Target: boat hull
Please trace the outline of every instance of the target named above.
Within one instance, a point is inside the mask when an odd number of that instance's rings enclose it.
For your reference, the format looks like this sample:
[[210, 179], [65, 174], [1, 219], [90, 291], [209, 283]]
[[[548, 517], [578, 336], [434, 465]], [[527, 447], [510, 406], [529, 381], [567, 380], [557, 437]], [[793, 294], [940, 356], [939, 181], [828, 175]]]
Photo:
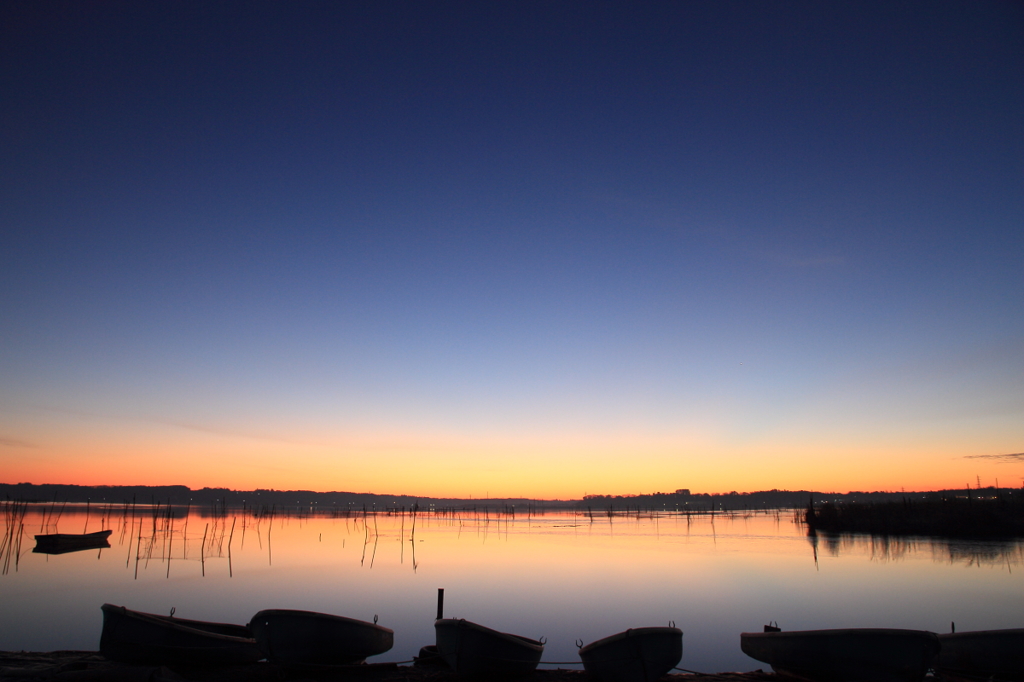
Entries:
[[942, 647], [936, 666], [938, 672], [945, 676], [960, 676], [976, 678], [1003, 680], [1024, 680], [1024, 629], [1006, 629], [943, 634], [938, 636]]
[[253, 663], [263, 657], [246, 626], [198, 621], [131, 611], [122, 606], [104, 604], [100, 651], [106, 658], [117, 661], [142, 664], [233, 665]]
[[916, 682], [923, 679], [939, 651], [940, 645], [936, 634], [923, 631], [891, 629], [845, 629], [836, 630], [748, 633], [741, 633], [741, 649], [751, 657], [771, 665], [776, 672], [801, 679], [817, 682]]
[[435, 622], [436, 645], [439, 654], [453, 671], [460, 676], [513, 678], [527, 675], [535, 670], [543, 653], [544, 646], [542, 642], [512, 634], [504, 633], [461, 619], [440, 619]]
[[33, 553], [58, 554], [95, 549], [110, 548], [108, 539], [112, 532], [110, 529], [91, 533], [81, 534], [47, 534], [35, 535], [36, 545], [33, 549]]
[[672, 627], [649, 627], [631, 629], [596, 641], [580, 648], [579, 653], [586, 671], [602, 682], [653, 682], [672, 670], [680, 661], [683, 653], [682, 630]]
[[305, 611], [276, 609], [260, 611], [250, 621], [249, 626], [263, 654], [271, 661], [287, 665], [343, 665], [360, 663], [370, 656], [381, 654], [391, 649], [393, 645], [394, 635], [392, 630], [369, 622], [328, 614]]

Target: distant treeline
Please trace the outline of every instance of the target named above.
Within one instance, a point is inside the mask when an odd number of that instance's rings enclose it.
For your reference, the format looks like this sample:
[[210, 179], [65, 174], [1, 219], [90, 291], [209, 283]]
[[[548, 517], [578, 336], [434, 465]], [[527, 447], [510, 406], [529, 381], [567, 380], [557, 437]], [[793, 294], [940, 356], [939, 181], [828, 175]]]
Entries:
[[584, 511], [680, 511], [709, 512], [769, 509], [798, 509], [829, 504], [840, 506], [858, 504], [957, 499], [979, 500], [987, 498], [1024, 499], [1024, 491], [1011, 489], [969, 489], [928, 492], [865, 492], [831, 493], [802, 490], [798, 491], [776, 490], [742, 493], [692, 493], [687, 489], [679, 489], [673, 492], [615, 496], [587, 495], [581, 500], [538, 500], [522, 498], [465, 499], [344, 492], [284, 491], [268, 489], [237, 491], [224, 488], [204, 488], [193, 490], [185, 486], [90, 486], [18, 483], [0, 485], [0, 498], [30, 502], [121, 504], [129, 503], [211, 507], [296, 509], [339, 510], [357, 510], [420, 509], [424, 511], [444, 509], [493, 509], [528, 513], [534, 511], [573, 509]]
[[645, 510], [699, 509], [721, 511], [731, 511], [765, 509], [795, 509], [827, 504], [842, 505], [899, 502], [905, 500], [917, 501], [966, 498], [979, 499], [994, 498], [1001, 494], [1004, 498], [1024, 496], [1024, 490], [986, 488], [988, 489], [964, 489], [920, 492], [890, 491], [836, 493], [832, 492], [774, 490], [743, 493], [738, 492], [720, 493], [692, 493], [684, 488], [671, 493], [658, 492], [649, 494], [620, 496], [588, 495], [574, 505], [595, 509], [620, 508], [631, 508]]
[[348, 492], [320, 492], [301, 490], [287, 490], [259, 489], [251, 491], [238, 491], [225, 488], [204, 488], [193, 490], [186, 486], [91, 486], [19, 483], [15, 484], [0, 484], [0, 498], [29, 502], [119, 504], [124, 503], [241, 508], [275, 508], [282, 510], [309, 508], [363, 510], [410, 509], [417, 508], [425, 510], [440, 506], [449, 507], [523, 507], [549, 508], [561, 502], [518, 499], [466, 500]]

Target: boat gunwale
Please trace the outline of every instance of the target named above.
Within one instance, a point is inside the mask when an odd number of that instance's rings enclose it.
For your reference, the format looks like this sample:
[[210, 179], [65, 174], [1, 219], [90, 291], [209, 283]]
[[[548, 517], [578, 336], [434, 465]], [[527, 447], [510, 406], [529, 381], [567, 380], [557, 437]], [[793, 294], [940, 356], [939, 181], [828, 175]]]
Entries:
[[[183, 630], [189, 633], [194, 633], [235, 644], [240, 643], [255, 644], [255, 640], [250, 633], [245, 637], [241, 633], [249, 631], [247, 626], [237, 624], [185, 619], [170, 615], [166, 616], [137, 611], [109, 603], [105, 603], [100, 607], [104, 614], [111, 613], [123, 618], [140, 620], [144, 622], [162, 627], [171, 626], [175, 629]], [[207, 628], [209, 627], [230, 629], [237, 629], [240, 634], [234, 635]]]
[[349, 625], [356, 625], [374, 628], [383, 631], [394, 634], [392, 629], [380, 625], [371, 621], [366, 621], [355, 618], [320, 612], [294, 609], [263, 609], [253, 615], [249, 622], [250, 624], [254, 621], [269, 614], [274, 616], [297, 617], [334, 622]]
[[452, 624], [456, 627], [465, 627], [490, 635], [495, 635], [510, 641], [514, 644], [528, 646], [542, 654], [545, 643], [539, 640], [535, 640], [521, 635], [499, 631], [462, 618], [443, 618], [441, 619], [436, 619], [434, 625], [436, 629], [439, 623], [444, 627], [448, 624]]
[[648, 635], [675, 635], [677, 632], [681, 638], [684, 632], [679, 628], [671, 626], [647, 626], [649, 627], [631, 628], [605, 637], [580, 647], [578, 651], [581, 657], [586, 653], [590, 653], [595, 649], [622, 640], [626, 640], [635, 637], [642, 637]]
[[985, 638], [995, 636], [1005, 636], [1024, 635], [1024, 628], [1009, 628], [1005, 629], [998, 629], [970, 631], [943, 633], [938, 633], [938, 637], [942, 640], [950, 639], [961, 640], [967, 640], [975, 638]]
[[71, 542], [104, 539], [109, 538], [113, 531], [109, 529], [89, 533], [75, 534], [54, 533], [52, 534], [38, 534], [34, 535], [35, 542]]
[[777, 638], [784, 638], [796, 635], [800, 636], [821, 637], [857, 634], [871, 635], [902, 636], [941, 636], [931, 631], [895, 628], [840, 628], [836, 629], [801, 630], [762, 632], [742, 632], [740, 637]]

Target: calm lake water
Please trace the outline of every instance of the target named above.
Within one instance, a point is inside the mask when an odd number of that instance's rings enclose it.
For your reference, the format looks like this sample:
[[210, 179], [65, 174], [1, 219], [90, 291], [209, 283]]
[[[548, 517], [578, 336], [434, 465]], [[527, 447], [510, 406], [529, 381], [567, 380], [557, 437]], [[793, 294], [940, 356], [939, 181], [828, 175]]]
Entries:
[[[8, 525], [0, 578], [0, 650], [97, 649], [102, 623], [100, 607], [104, 602], [186, 618], [245, 623], [258, 609], [293, 608], [327, 612], [380, 623], [395, 630], [395, 647], [374, 661], [407, 661], [434, 638], [437, 588], [445, 588], [445, 617], [462, 617], [496, 629], [548, 640], [543, 661], [578, 662], [575, 641], [588, 642], [628, 628], [674, 623], [685, 631], [682, 668], [699, 671], [751, 670], [765, 666], [739, 651], [739, 634], [776, 620], [786, 630], [846, 627], [887, 627], [947, 631], [954, 620], [958, 631], [1024, 626], [1024, 554], [1021, 543], [950, 543], [920, 539], [891, 542], [865, 537], [809, 538], [792, 511], [691, 517], [670, 514], [594, 515], [562, 513], [508, 515], [491, 513], [360, 515], [333, 518], [310, 515], [257, 516], [239, 511], [220, 514], [194, 509], [171, 518], [145, 509], [64, 509], [58, 519], [48, 506], [30, 506], [21, 526]], [[33, 553], [34, 533], [78, 533], [112, 529], [110, 548], [55, 555]]]

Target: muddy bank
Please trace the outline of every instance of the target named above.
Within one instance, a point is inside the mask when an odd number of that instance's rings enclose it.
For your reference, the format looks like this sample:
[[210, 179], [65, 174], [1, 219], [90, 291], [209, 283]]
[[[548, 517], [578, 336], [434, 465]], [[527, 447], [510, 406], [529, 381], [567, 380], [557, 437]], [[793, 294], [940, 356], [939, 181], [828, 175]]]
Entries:
[[[269, 663], [213, 668], [126, 665], [108, 660], [97, 652], [79, 651], [57, 651], [53, 652], [0, 652], [0, 681], [30, 682], [34, 680], [58, 682], [284, 682], [306, 680], [369, 682], [456, 682], [457, 677], [445, 668], [379, 663], [328, 668], [290, 668]], [[681, 682], [753, 682], [778, 680], [774, 674], [755, 671], [744, 673], [689, 674], [667, 674], [662, 680]], [[522, 680], [530, 682], [587, 682], [590, 678], [583, 670], [547, 669], [536, 671]]]

